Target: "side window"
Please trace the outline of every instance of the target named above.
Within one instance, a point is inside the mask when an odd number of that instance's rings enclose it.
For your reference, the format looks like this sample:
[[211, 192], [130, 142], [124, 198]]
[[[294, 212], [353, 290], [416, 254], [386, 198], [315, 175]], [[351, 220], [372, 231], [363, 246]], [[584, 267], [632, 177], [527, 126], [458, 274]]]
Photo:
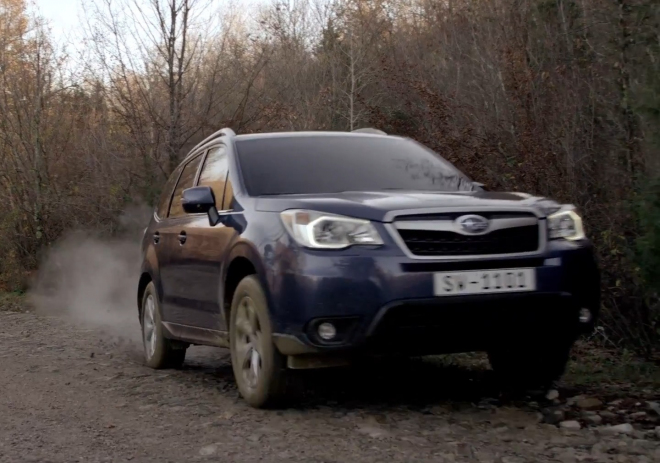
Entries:
[[172, 200], [169, 212], [169, 217], [179, 217], [185, 215], [181, 202], [181, 197], [183, 190], [192, 187], [202, 156], [197, 156], [197, 157], [188, 162], [185, 166], [173, 194]]
[[175, 169], [165, 184], [159, 198], [156, 211], [157, 216], [161, 219], [166, 218], [170, 204], [170, 200], [172, 196], [172, 191], [184, 166], [180, 166]]
[[223, 201], [223, 196], [226, 196], [225, 191], [225, 183], [227, 178], [228, 168], [228, 162], [225, 147], [214, 147], [208, 152], [199, 180], [199, 186], [208, 186], [212, 188], [216, 199], [216, 207], [220, 210], [224, 210]]

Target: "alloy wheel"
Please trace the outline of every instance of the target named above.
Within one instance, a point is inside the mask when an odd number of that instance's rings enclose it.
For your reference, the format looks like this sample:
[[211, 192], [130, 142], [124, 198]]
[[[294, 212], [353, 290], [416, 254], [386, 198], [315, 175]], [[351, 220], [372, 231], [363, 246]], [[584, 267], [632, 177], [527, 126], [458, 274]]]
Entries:
[[146, 356], [148, 360], [152, 358], [156, 349], [157, 333], [155, 317], [155, 303], [153, 295], [149, 295], [145, 302], [143, 324], [143, 336]]
[[248, 295], [241, 300], [237, 310], [235, 321], [236, 335], [236, 354], [241, 373], [246, 385], [251, 389], [256, 389], [261, 375], [263, 350], [262, 345], [262, 335], [260, 323], [252, 300]]

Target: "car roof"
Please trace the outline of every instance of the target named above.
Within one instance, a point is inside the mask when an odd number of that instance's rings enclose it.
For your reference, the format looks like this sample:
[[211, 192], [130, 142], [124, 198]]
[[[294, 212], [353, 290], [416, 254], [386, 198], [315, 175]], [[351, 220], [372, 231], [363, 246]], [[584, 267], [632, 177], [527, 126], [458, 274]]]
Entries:
[[235, 135], [234, 140], [238, 141], [255, 140], [273, 138], [289, 138], [312, 137], [361, 137], [384, 138], [399, 138], [394, 136], [375, 133], [355, 132], [323, 131], [310, 131], [294, 132], [290, 131], [288, 132], [279, 132], [259, 133]]
[[[378, 133], [368, 132], [354, 132], [332, 131], [290, 131], [246, 134], [234, 135], [232, 130], [229, 139], [237, 142], [242, 141], [269, 139], [277, 139], [315, 137], [323, 138], [346, 137], [372, 138], [401, 139], [402, 137]], [[209, 138], [204, 144], [199, 144], [192, 149], [185, 157], [180, 164], [188, 162], [193, 157], [198, 155], [220, 138], [213, 139]]]

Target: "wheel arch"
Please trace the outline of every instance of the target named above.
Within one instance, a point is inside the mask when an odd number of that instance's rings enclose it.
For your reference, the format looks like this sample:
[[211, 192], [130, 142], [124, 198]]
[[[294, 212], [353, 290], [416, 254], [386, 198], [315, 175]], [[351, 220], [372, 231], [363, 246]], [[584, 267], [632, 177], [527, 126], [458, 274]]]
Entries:
[[140, 318], [142, 309], [142, 300], [147, 287], [150, 283], [154, 281], [152, 277], [150, 272], [144, 270], [140, 277], [138, 285], [137, 297], [137, 301], [138, 315]]
[[250, 275], [255, 275], [259, 280], [265, 293], [269, 307], [272, 307], [269, 288], [267, 282], [265, 267], [262, 259], [258, 251], [251, 245], [242, 241], [236, 245], [230, 252], [227, 261], [226, 271], [224, 273], [222, 288], [222, 314], [227, 326], [229, 326], [231, 306], [231, 303], [236, 289], [241, 280]]

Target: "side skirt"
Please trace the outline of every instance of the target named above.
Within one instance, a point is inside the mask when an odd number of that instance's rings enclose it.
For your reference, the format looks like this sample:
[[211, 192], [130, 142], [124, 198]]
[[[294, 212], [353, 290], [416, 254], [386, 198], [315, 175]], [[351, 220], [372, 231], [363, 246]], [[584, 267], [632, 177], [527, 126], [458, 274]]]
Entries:
[[220, 331], [167, 322], [161, 322], [165, 332], [165, 336], [170, 339], [181, 341], [195, 345], [229, 348], [229, 333], [225, 331]]

